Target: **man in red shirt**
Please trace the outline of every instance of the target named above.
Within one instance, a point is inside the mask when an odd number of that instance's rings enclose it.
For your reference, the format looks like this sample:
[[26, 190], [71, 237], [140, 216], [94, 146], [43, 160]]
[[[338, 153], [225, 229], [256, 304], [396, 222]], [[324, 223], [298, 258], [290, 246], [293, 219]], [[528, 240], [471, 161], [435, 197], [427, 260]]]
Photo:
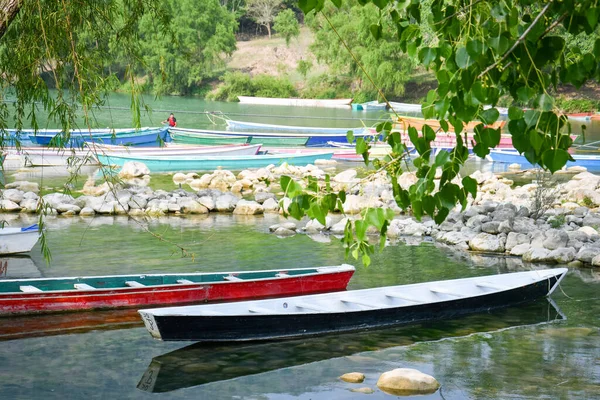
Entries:
[[162, 124], [164, 124], [168, 123], [170, 127], [176, 127], [177, 125], [177, 123], [176, 118], [175, 118], [173, 113], [171, 113], [167, 120], [163, 121], [162, 120]]

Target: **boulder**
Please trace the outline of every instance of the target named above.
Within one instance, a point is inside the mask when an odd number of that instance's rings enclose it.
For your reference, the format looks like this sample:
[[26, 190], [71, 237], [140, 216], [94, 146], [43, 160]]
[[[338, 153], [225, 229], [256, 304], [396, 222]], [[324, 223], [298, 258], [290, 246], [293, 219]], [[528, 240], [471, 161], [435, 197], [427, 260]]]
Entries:
[[57, 208], [55, 209], [60, 213], [69, 213], [67, 212], [75, 213], [79, 213], [82, 209], [76, 205], [72, 204], [59, 204]]
[[14, 202], [10, 200], [2, 199], [4, 200], [0, 200], [0, 212], [17, 212], [21, 210], [20, 206]]
[[577, 254], [576, 250], [574, 248], [566, 247], [562, 247], [551, 251], [548, 256], [553, 261], [560, 264], [566, 264], [574, 260]]
[[353, 169], [348, 169], [336, 175], [332, 178], [332, 181], [338, 183], [347, 183], [354, 182], [355, 179], [357, 175], [357, 171]]
[[523, 261], [530, 262], [550, 262], [554, 260], [550, 256], [550, 250], [543, 248], [534, 247], [530, 249], [522, 255]]
[[24, 192], [30, 192], [39, 193], [39, 185], [37, 182], [21, 181], [14, 181], [16, 182], [9, 183], [5, 185], [6, 190], [7, 189], [17, 189]]
[[74, 204], [75, 200], [72, 196], [60, 193], [51, 193], [43, 196], [43, 200], [46, 204], [55, 209], [61, 204]]
[[356, 372], [352, 372], [344, 374], [339, 378], [342, 380], [346, 382], [353, 383], [361, 383], [364, 381], [365, 377], [366, 376], [362, 373]]
[[508, 233], [505, 246], [505, 251], [509, 252], [516, 246], [525, 243], [529, 245], [530, 241], [530, 239], [528, 235], [520, 233], [519, 233], [512, 232]]
[[423, 373], [415, 369], [405, 368], [400, 368], [385, 372], [381, 375], [377, 382], [378, 388], [387, 393], [398, 396], [425, 394], [430, 394], [436, 392], [440, 386], [439, 382], [433, 377]]
[[280, 228], [284, 228], [283, 229], [295, 231], [297, 228], [296, 224], [292, 222], [284, 222], [286, 223], [277, 224], [270, 226], [269, 229], [272, 233], [273, 232]]
[[282, 237], [295, 235], [297, 231], [286, 229], [283, 227], [278, 227], [274, 232], [275, 235]]
[[[330, 231], [331, 233], [336, 234], [342, 234], [344, 233], [346, 224], [347, 224], [348, 218], [344, 218], [339, 221], [331, 226]], [[390, 236], [390, 232], [388, 229], [388, 237], [393, 238], [393, 236]]]
[[206, 214], [210, 211], [197, 201], [188, 197], [178, 198], [178, 204], [182, 213], [189, 214]]
[[263, 209], [265, 213], [277, 213], [279, 210], [279, 206], [278, 202], [274, 199], [272, 198], [268, 198], [262, 203]]
[[91, 216], [95, 215], [95, 210], [90, 207], [85, 207], [81, 209], [79, 213], [80, 216]]
[[271, 199], [275, 200], [276, 202], [276, 197], [274, 193], [264, 192], [259, 192], [255, 193], [255, 201], [260, 204], [263, 204], [266, 200]]
[[590, 264], [594, 258], [600, 254], [600, 248], [588, 246], [583, 246], [578, 252], [575, 258], [580, 261], [586, 263]]
[[499, 229], [501, 222], [499, 221], [493, 220], [495, 221], [486, 222], [481, 225], [481, 231], [487, 233], [492, 234], [496, 234], [500, 233]]
[[263, 214], [264, 212], [262, 205], [254, 201], [248, 201], [243, 199], [238, 201], [234, 210], [233, 209], [233, 214], [244, 215], [252, 215]]
[[150, 174], [150, 170], [144, 163], [133, 161], [127, 161], [123, 166], [118, 175], [119, 177], [124, 179], [142, 177]]
[[5, 189], [2, 194], [2, 197], [7, 200], [13, 201], [13, 202], [18, 204], [19, 203], [23, 200], [24, 196], [24, 192], [20, 190], [16, 189]]
[[485, 233], [479, 233], [469, 241], [469, 248], [475, 251], [498, 252], [505, 252], [505, 239], [502, 237]]
[[21, 212], [23, 212], [32, 213], [37, 211], [38, 201], [39, 200], [29, 199], [23, 199], [19, 205], [21, 208]]
[[600, 227], [600, 217], [599, 215], [595, 213], [589, 212], [583, 219], [583, 225], [585, 226], [596, 227]]
[[[225, 193], [217, 198], [215, 202], [215, 207], [217, 211], [222, 212], [230, 212], [234, 210], [239, 200], [239, 199], [230, 193]], [[201, 199], [199, 201], [202, 205]]]
[[543, 247], [550, 250], [554, 250], [565, 246], [569, 240], [569, 235], [565, 231], [557, 229], [550, 229], [545, 232], [545, 238], [543, 242]]
[[322, 225], [317, 219], [313, 219], [307, 222], [306, 226], [304, 228], [305, 231], [309, 233], [315, 233], [323, 231], [329, 229], [331, 226], [331, 218], [326, 216], [325, 220], [326, 224]]
[[510, 255], [517, 256], [522, 256], [531, 249], [531, 247], [529, 243], [523, 243], [521, 244], [516, 245], [509, 251]]

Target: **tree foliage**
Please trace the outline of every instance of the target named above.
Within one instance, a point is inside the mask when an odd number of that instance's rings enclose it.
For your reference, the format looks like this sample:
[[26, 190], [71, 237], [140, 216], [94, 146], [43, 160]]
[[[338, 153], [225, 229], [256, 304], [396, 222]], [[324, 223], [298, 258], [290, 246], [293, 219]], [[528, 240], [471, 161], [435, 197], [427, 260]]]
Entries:
[[258, 24], [267, 28], [269, 40], [271, 37], [271, 26], [277, 13], [282, 4], [282, 0], [247, 0], [246, 2], [248, 15], [255, 20]]
[[[454, 132], [457, 144], [452, 150], [439, 152], [435, 158], [431, 158], [431, 145], [439, 132], [426, 125], [420, 131], [408, 126], [407, 134], [420, 155], [413, 162], [418, 180], [408, 189], [401, 188], [396, 180], [403, 171], [402, 157], [404, 148], [400, 136], [391, 123], [382, 123], [376, 129], [392, 147], [394, 152], [379, 165], [390, 175], [395, 200], [402, 209], [410, 209], [417, 219], [429, 214], [439, 224], [457, 204], [466, 206], [469, 195], [475, 197], [477, 184], [469, 177], [459, 178], [459, 172], [468, 156], [469, 147], [481, 158], [500, 142], [501, 131], [488, 126], [499, 119], [500, 114], [496, 106], [501, 99], [532, 107], [526, 110], [512, 106], [508, 110], [508, 132], [512, 137], [513, 146], [531, 162], [554, 173], [572, 159], [567, 150], [571, 145], [570, 126], [566, 117], [555, 112], [554, 92], [559, 84], [571, 84], [578, 88], [588, 80], [600, 77], [600, 40], [596, 40], [592, 49], [586, 50], [568, 44], [557, 28], [563, 29], [571, 35], [592, 34], [598, 28], [600, 9], [595, 1], [549, 1], [507, 0], [500, 2], [435, 0], [431, 1], [410, 0], [395, 2], [387, 0], [359, 0], [364, 10], [376, 8], [376, 19], [370, 19], [370, 26], [361, 26], [362, 33], [368, 30], [375, 40], [389, 40], [388, 32], [391, 28], [395, 33], [397, 47], [404, 53], [419, 60], [420, 64], [435, 74], [439, 87], [430, 91], [422, 107], [423, 116], [440, 120], [441, 130]], [[364, 224], [376, 227], [384, 236], [388, 216], [382, 215], [372, 218], [366, 215], [347, 229], [345, 241], [361, 243]], [[302, 0], [299, 4], [305, 13], [316, 11], [319, 16], [335, 15], [330, 4], [322, 0]], [[332, 0], [339, 14], [346, 16], [353, 1]], [[357, 139], [357, 152], [362, 153], [367, 163], [370, 143]], [[470, 140], [465, 131], [465, 123], [479, 121]], [[368, 255], [369, 247], [355, 255]], [[438, 183], [433, 182], [437, 173], [442, 176]], [[309, 209], [318, 202], [309, 202], [305, 209]]]
[[[378, 41], [370, 32], [370, 27], [382, 19], [378, 10], [374, 5], [361, 6], [356, 0], [351, 0], [346, 2], [338, 9], [331, 4], [327, 4], [320, 14], [307, 18], [306, 23], [316, 36], [311, 48], [317, 59], [326, 63], [333, 74], [350, 76], [354, 81], [358, 82], [359, 90], [368, 92], [377, 93], [377, 88], [372, 85], [365, 73], [374, 80], [378, 88], [389, 94], [400, 95], [404, 93], [404, 86], [416, 64], [414, 60], [402, 52], [398, 45], [394, 30], [388, 26], [381, 29], [381, 34]], [[390, 23], [391, 18], [382, 17]], [[340, 38], [344, 43], [340, 43]]]
[[286, 9], [277, 14], [277, 15], [274, 19], [274, 27], [275, 31], [284, 37], [286, 42], [286, 46], [289, 46], [291, 39], [299, 36], [300, 32], [298, 21], [294, 12], [290, 9]]

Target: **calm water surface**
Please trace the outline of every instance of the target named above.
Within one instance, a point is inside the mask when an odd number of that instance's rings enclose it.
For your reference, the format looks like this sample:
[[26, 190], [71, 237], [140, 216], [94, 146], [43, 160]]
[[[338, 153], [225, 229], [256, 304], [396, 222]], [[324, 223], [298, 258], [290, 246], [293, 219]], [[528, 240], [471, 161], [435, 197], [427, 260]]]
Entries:
[[[391, 398], [376, 388], [376, 380], [383, 371], [403, 367], [416, 368], [437, 378], [443, 386], [437, 393], [419, 398], [436, 399], [501, 399], [510, 398], [587, 399], [600, 398], [600, 272], [596, 270], [572, 270], [553, 296], [555, 304], [544, 301], [487, 314], [393, 329], [291, 341], [229, 346], [207, 346], [184, 342], [166, 343], [153, 340], [142, 326], [135, 312], [81, 313], [43, 317], [0, 319], [0, 399], [233, 399], [359, 399], [365, 396], [350, 390], [366, 386], [376, 390], [369, 398], [380, 399]], [[299, 235], [282, 240], [268, 233], [268, 226], [281, 221], [279, 216], [251, 217], [213, 214], [206, 216], [164, 218], [140, 222], [124, 217], [67, 218], [50, 216], [47, 220], [52, 262], [45, 264], [38, 244], [29, 257], [0, 259], [0, 273], [5, 277], [54, 277], [80, 275], [244, 270], [309, 267], [344, 263], [344, 251], [337, 240], [322, 236]], [[394, 243], [375, 255], [371, 267], [358, 266], [348, 288], [354, 289], [501, 273], [544, 266], [521, 265], [520, 260], [459, 255], [429, 243]], [[181, 127], [213, 127], [203, 111], [222, 111], [234, 119], [295, 125], [354, 127], [369, 124], [388, 114], [353, 112], [349, 110], [250, 106], [182, 98], [147, 99], [154, 112], [143, 114], [142, 125], [158, 125], [169, 112], [175, 112]], [[131, 127], [128, 96], [113, 95], [108, 103], [112, 108], [95, 111], [95, 126]], [[48, 189], [65, 184], [65, 172], [46, 169], [10, 173], [7, 180], [36, 180]], [[365, 383], [358, 385], [341, 382], [338, 376], [351, 370], [366, 373]], [[16, 225], [36, 222], [34, 218], [3, 214], [2, 218]], [[171, 177], [152, 176], [152, 184], [169, 188]], [[175, 242], [195, 255], [184, 259]], [[83, 172], [82, 180], [95, 171]]]
[[[167, 343], [153, 340], [136, 318], [125, 317], [125, 313], [110, 313], [56, 316], [49, 318], [12, 318], [0, 320], [0, 334], [5, 334], [0, 350], [0, 399], [165, 398], [188, 399], [351, 399], [364, 397], [351, 389], [366, 386], [376, 389], [371, 398], [389, 398], [374, 385], [381, 372], [400, 367], [416, 368], [436, 377], [442, 384], [442, 391], [425, 397], [430, 399], [571, 398], [600, 398], [599, 272], [590, 270], [572, 270], [553, 297], [555, 304], [545, 301], [482, 315], [399, 328], [310, 339], [229, 346], [206, 346], [185, 342]], [[70, 218], [51, 217], [47, 221], [53, 260], [46, 265], [36, 245], [30, 258], [5, 259], [4, 276], [55, 276], [165, 272], [245, 270], [336, 265], [344, 262], [342, 246], [334, 239], [301, 235], [282, 240], [268, 233], [268, 226], [279, 221], [279, 216], [251, 217], [211, 215], [196, 217], [172, 217], [138, 223], [124, 217]], [[416, 245], [396, 243], [385, 248], [367, 269], [359, 264], [348, 288], [352, 289], [491, 274], [524, 269], [516, 260], [461, 256], [427, 242]], [[361, 386], [340, 382], [339, 374], [359, 370], [367, 375]], [[169, 241], [175, 242], [195, 253], [195, 259], [183, 258]], [[147, 235], [145, 228], [162, 237], [164, 243]], [[12, 223], [32, 223], [29, 217]], [[74, 327], [76, 320], [90, 319]]]

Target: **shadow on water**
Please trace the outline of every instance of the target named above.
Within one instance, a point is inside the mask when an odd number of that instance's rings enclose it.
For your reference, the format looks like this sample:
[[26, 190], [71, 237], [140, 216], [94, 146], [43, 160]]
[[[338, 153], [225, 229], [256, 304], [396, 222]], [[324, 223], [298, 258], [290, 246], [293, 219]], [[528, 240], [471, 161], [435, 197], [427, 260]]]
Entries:
[[153, 358], [150, 364], [137, 385], [138, 389], [149, 392], [164, 392], [247, 376], [365, 352], [400, 346], [407, 346], [418, 342], [435, 341], [448, 338], [461, 337], [479, 333], [486, 333], [520, 327], [551, 323], [567, 319], [553, 302], [545, 299], [524, 306], [507, 308], [484, 314], [477, 314], [458, 319], [436, 321], [392, 329], [376, 330], [358, 333], [326, 336], [314, 338], [275, 342], [263, 342], [252, 344], [241, 344], [221, 345], [198, 343]]

